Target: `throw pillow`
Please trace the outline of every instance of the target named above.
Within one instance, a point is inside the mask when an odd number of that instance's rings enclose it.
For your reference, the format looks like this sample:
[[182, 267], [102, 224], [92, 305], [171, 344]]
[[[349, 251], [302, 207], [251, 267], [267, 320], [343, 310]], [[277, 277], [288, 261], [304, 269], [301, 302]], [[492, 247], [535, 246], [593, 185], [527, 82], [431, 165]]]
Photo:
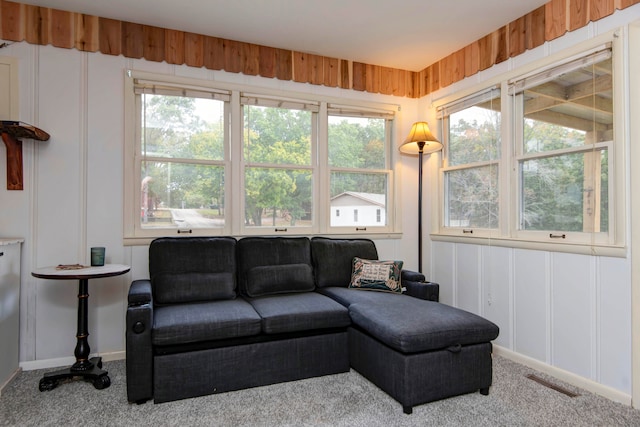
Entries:
[[401, 278], [401, 270], [403, 265], [403, 261], [390, 261], [368, 260], [357, 257], [353, 257], [353, 262], [352, 277], [348, 288], [373, 290], [402, 293]]

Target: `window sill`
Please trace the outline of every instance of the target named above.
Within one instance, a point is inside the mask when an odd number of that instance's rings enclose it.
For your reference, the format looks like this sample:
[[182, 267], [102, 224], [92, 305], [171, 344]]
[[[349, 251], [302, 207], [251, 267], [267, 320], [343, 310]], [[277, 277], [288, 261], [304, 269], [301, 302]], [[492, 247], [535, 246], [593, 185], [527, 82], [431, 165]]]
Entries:
[[[339, 239], [349, 239], [360, 238], [376, 240], [385, 239], [398, 239], [402, 238], [402, 233], [398, 232], [386, 232], [376, 233], [370, 232], [360, 234], [352, 233], [338, 234], [340, 233], [312, 234], [288, 234], [285, 236], [281, 235], [280, 237], [309, 237], [309, 238], [317, 236]], [[148, 246], [155, 238], [166, 237], [158, 235], [153, 237], [123, 237], [123, 246]], [[255, 236], [255, 234], [237, 235], [230, 236], [238, 239], [250, 236]], [[172, 234], [171, 237], [196, 237], [196, 235], [186, 234], [178, 236]], [[274, 234], [264, 234], [264, 236], [279, 236]]]
[[429, 235], [432, 241], [469, 244], [488, 246], [493, 246], [518, 249], [522, 249], [568, 253], [587, 255], [626, 258], [628, 255], [628, 247], [622, 246], [575, 243], [546, 242], [500, 237], [501, 238], [489, 237], [473, 237], [467, 236], [440, 234], [434, 233]]

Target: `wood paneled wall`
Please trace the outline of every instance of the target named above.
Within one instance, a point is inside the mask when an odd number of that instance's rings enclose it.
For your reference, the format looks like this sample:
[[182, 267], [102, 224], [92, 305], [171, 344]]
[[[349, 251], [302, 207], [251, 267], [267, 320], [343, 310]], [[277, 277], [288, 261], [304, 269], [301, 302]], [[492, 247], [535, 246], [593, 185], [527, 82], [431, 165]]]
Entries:
[[540, 45], [611, 14], [617, 9], [623, 9], [639, 2], [640, 0], [553, 0], [418, 72], [398, 69], [270, 47], [173, 30], [2, 0], [0, 0], [0, 39], [11, 41], [25, 41], [29, 43], [85, 51], [165, 62], [265, 77], [404, 97], [419, 98]]
[[586, 26], [590, 21], [596, 21], [612, 14], [617, 9], [623, 9], [640, 2], [640, 0], [551, 0], [546, 4], [511, 22], [419, 72], [419, 85], [416, 96], [421, 97], [508, 59], [559, 37], [570, 31]]

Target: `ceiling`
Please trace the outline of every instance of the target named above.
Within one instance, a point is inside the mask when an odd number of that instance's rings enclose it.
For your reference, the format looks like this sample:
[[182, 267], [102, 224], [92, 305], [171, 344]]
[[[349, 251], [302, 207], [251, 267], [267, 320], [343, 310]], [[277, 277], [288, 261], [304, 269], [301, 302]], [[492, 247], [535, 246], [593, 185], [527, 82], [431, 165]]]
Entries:
[[70, 0], [15, 0], [25, 3], [119, 20], [185, 31], [239, 41], [408, 70], [419, 71], [440, 59], [548, 2], [548, 0], [353, 0]]

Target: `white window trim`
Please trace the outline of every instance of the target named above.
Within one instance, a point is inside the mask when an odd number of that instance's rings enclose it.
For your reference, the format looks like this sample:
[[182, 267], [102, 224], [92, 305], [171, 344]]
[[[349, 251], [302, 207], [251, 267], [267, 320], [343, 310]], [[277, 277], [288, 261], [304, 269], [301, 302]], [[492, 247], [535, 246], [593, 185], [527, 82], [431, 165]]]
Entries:
[[[324, 229], [328, 230], [330, 234], [341, 235], [345, 235], [369, 233], [377, 234], [384, 233], [392, 233], [400, 228], [395, 220], [397, 213], [398, 200], [395, 198], [394, 171], [392, 168], [393, 149], [397, 145], [393, 142], [394, 128], [394, 121], [388, 118], [393, 115], [379, 111], [370, 110], [370, 114], [363, 114], [363, 117], [374, 117], [387, 118], [387, 123], [385, 124], [386, 140], [390, 142], [386, 148], [385, 159], [385, 169], [363, 169], [332, 167], [328, 166], [328, 154], [322, 158], [327, 172], [325, 175], [326, 187], [327, 191], [321, 194], [327, 199], [322, 201], [327, 208], [322, 210], [326, 212], [326, 222], [323, 223]], [[386, 214], [386, 226], [373, 224], [367, 225], [343, 226], [330, 226], [330, 199], [329, 194], [330, 176], [333, 171], [337, 172], [356, 173], [363, 173], [387, 174], [387, 193], [388, 199], [385, 206]], [[349, 109], [341, 107], [342, 113], [331, 112], [331, 115], [350, 115], [354, 110], [353, 108]], [[329, 107], [327, 110], [327, 117], [329, 114]], [[365, 111], [368, 109], [360, 109], [359, 111]]]
[[[241, 147], [243, 127], [241, 96], [281, 99], [297, 102], [318, 104], [317, 118], [319, 123], [328, 119], [328, 105], [346, 112], [361, 111], [390, 116], [400, 111], [399, 105], [372, 101], [365, 101], [256, 87], [245, 85], [166, 75], [134, 70], [125, 70], [124, 87], [125, 96], [124, 109], [124, 160], [123, 241], [125, 245], [145, 245], [155, 238], [162, 236], [179, 236], [175, 230], [165, 229], [160, 232], [136, 227], [139, 217], [135, 207], [140, 206], [139, 193], [131, 183], [137, 182], [135, 163], [137, 133], [134, 79], [147, 81], [151, 84], [186, 87], [190, 90], [221, 90], [230, 92], [229, 111], [224, 112], [229, 121], [229, 137], [225, 144], [225, 162], [229, 162], [225, 174], [225, 206], [230, 207], [232, 212], [243, 212], [245, 198], [234, 196], [240, 190], [234, 187], [243, 181], [244, 167], [241, 149], [232, 149], [232, 147]], [[313, 203], [325, 208], [315, 210], [314, 226], [289, 228], [287, 232], [275, 232], [273, 227], [246, 227], [239, 221], [226, 221], [223, 229], [193, 229], [188, 235], [230, 235], [239, 238], [248, 235], [328, 235], [338, 235], [342, 237], [400, 238], [402, 234], [399, 193], [393, 178], [397, 164], [397, 153], [392, 149], [396, 146], [395, 133], [396, 120], [392, 120], [392, 125], [387, 126], [388, 149], [387, 165], [390, 176], [388, 184], [389, 207], [387, 213], [387, 227], [374, 226], [361, 231], [354, 227], [330, 227], [329, 180], [328, 153], [326, 145], [318, 142], [327, 140], [327, 126], [319, 126], [312, 149], [318, 174], [313, 187]]]
[[[240, 104], [241, 114], [243, 105], [251, 105], [311, 111], [311, 156], [309, 165], [273, 164], [254, 162], [248, 162], [244, 157], [244, 144], [240, 143], [243, 149], [235, 150], [239, 156], [241, 165], [240, 188], [244, 188], [247, 168], [271, 168], [285, 170], [306, 170], [311, 172], [313, 177], [312, 196], [313, 213], [318, 212], [315, 208], [318, 183], [316, 181], [319, 176], [317, 164], [318, 164], [317, 152], [318, 140], [317, 136], [319, 125], [318, 115], [319, 107], [318, 102], [299, 100], [289, 100], [283, 101], [283, 98], [271, 99], [254, 94], [249, 96], [241, 93]], [[246, 226], [243, 221], [236, 221], [240, 224], [239, 233], [246, 236], [252, 236], [270, 234], [280, 235], [297, 234], [313, 234], [318, 228], [316, 220], [309, 227], [299, 226], [293, 227], [265, 225], [259, 226]], [[246, 199], [244, 193], [236, 192], [240, 195], [240, 212], [244, 212]], [[244, 125], [242, 127], [240, 138], [244, 136]], [[243, 115], [240, 124], [244, 123]]]
[[[621, 28], [605, 33], [590, 40], [519, 68], [489, 79], [459, 92], [436, 100], [432, 104], [435, 109], [481, 92], [495, 85], [501, 85], [502, 109], [502, 168], [500, 172], [500, 229], [475, 232], [471, 235], [444, 228], [444, 175], [441, 164], [438, 174], [438, 201], [432, 204], [432, 232], [430, 236], [433, 241], [441, 241], [582, 254], [621, 257], [627, 257], [627, 228], [628, 220], [626, 212], [627, 196], [626, 180], [629, 145], [628, 103], [629, 72], [627, 66], [627, 39], [625, 31]], [[610, 227], [609, 238], [604, 241], [596, 236], [568, 241], [550, 241], [548, 232], [542, 232], [545, 236], [544, 240], [534, 232], [517, 232], [519, 212], [516, 205], [518, 197], [518, 183], [516, 179], [518, 164], [514, 153], [516, 149], [512, 132], [516, 115], [509, 105], [508, 82], [536, 73], [542, 70], [584, 56], [609, 43], [613, 46], [614, 109], [614, 133], [616, 141], [609, 146], [609, 156], [614, 168], [609, 183]], [[504, 179], [503, 172], [508, 172], [509, 179]], [[439, 128], [441, 137], [443, 129]]]
[[[448, 142], [444, 146], [441, 166], [439, 170], [439, 193], [440, 207], [439, 212], [441, 220], [438, 224], [439, 233], [454, 236], [484, 237], [488, 238], [496, 234], [497, 229], [473, 227], [444, 227], [446, 215], [445, 211], [446, 205], [445, 173], [458, 170], [466, 170], [489, 166], [497, 166], [499, 177], [503, 174], [505, 167], [508, 163], [509, 159], [505, 157], [504, 141], [508, 141], [505, 137], [504, 115], [504, 105], [503, 88], [499, 85], [490, 85], [481, 90], [458, 99], [441, 105], [438, 109], [438, 118], [440, 123], [439, 130], [442, 141], [448, 141], [448, 136], [444, 135], [444, 128], [449, 126], [449, 115], [477, 104], [480, 100], [491, 97], [491, 93], [495, 90], [500, 90], [500, 98], [494, 98], [499, 100], [501, 109], [501, 157], [494, 160], [479, 161], [474, 163], [451, 166], [447, 165], [448, 153]], [[504, 229], [504, 222], [501, 212], [505, 212], [504, 197], [499, 197], [499, 223], [498, 228]], [[499, 194], [508, 194], [503, 192], [502, 180], [498, 179]]]

